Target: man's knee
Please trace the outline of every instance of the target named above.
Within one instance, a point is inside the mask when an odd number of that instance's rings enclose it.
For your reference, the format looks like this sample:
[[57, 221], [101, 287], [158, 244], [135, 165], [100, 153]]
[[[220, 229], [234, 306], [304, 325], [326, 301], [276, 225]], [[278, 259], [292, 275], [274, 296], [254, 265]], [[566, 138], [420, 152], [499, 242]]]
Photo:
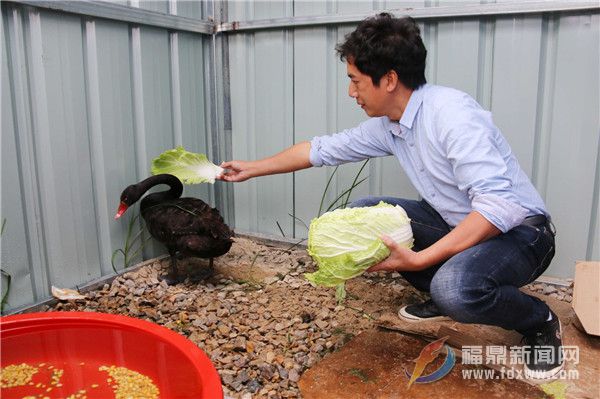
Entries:
[[405, 209], [406, 212], [411, 216], [410, 210], [414, 207], [421, 206], [418, 201], [386, 196], [365, 196], [367, 197], [362, 197], [354, 201], [347, 206], [352, 207], [367, 207], [374, 206], [378, 205], [382, 201], [389, 204], [394, 205], [398, 205]]
[[378, 200], [376, 197], [368, 196], [366, 197], [362, 197], [352, 202], [348, 205], [349, 208], [360, 207], [368, 207], [376, 205], [380, 202]]
[[431, 281], [430, 291], [432, 299], [443, 313], [449, 316], [454, 320], [468, 322], [486, 312], [487, 305], [494, 290], [488, 279], [483, 276], [479, 277], [471, 273], [466, 274], [457, 268], [441, 268]]

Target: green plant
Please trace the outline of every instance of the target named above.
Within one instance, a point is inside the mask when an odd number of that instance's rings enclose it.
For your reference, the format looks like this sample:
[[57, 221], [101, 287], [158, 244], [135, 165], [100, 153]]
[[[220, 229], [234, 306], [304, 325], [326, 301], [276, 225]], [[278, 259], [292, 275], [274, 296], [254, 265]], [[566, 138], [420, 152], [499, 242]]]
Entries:
[[349, 370], [349, 374], [357, 377], [364, 383], [369, 382], [370, 379], [369, 378], [362, 370], [355, 368], [353, 368]]
[[1, 269], [0, 268], [0, 272], [2, 276], [2, 277], [6, 278], [6, 289], [2, 296], [0, 303], [0, 313], [4, 313], [4, 309], [6, 304], [7, 304], [8, 297], [10, 290], [11, 282], [12, 278], [10, 274]]
[[[340, 208], [346, 208], [349, 202], [350, 196], [354, 189], [368, 178], [368, 176], [358, 180], [362, 172], [366, 166], [369, 160], [367, 158], [363, 163], [354, 178], [351, 185], [340, 194], [329, 204], [325, 210], [326, 212]], [[317, 217], [323, 213], [323, 207], [325, 200], [333, 179], [339, 167], [337, 165], [328, 180], [322, 194], [318, 212], [317, 213]], [[295, 220], [299, 222], [305, 227], [308, 232], [309, 226], [303, 219], [289, 213], [287, 214]], [[276, 224], [283, 237], [287, 237], [286, 236], [279, 222], [276, 220]], [[306, 239], [304, 239], [293, 246], [296, 246]], [[341, 200], [340, 204], [337, 203]]]
[[342, 338], [342, 343], [345, 344], [351, 340], [355, 335], [351, 332], [347, 332], [343, 327], [336, 327], [332, 332], [333, 335], [340, 335]]
[[[6, 280], [6, 289], [2, 295], [0, 302], [0, 313], [4, 313], [4, 308], [7, 303], [11, 285], [12, 276], [8, 273], [2, 269], [0, 269], [1, 276], [5, 278]], [[6, 218], [4, 218], [1, 225], [0, 230], [0, 238], [3, 234], [5, 229], [6, 223]]]
[[128, 226], [125, 238], [124, 247], [114, 251], [111, 258], [111, 264], [114, 271], [118, 273], [115, 263], [116, 256], [120, 253], [123, 257], [123, 265], [122, 269], [126, 269], [131, 266], [133, 262], [140, 254], [146, 244], [151, 238], [150, 236], [143, 238], [142, 236], [144, 228], [142, 225], [138, 232], [134, 234], [134, 229], [140, 219], [140, 215], [139, 214], [129, 218]]
[[[362, 172], [366, 166], [370, 159], [366, 159], [363, 163], [357, 174], [356, 174], [350, 187], [345, 190], [334, 199], [328, 206], [325, 211], [326, 212], [340, 208], [346, 208], [348, 204], [351, 194], [354, 189], [368, 178], [368, 176], [358, 180]], [[340, 166], [336, 166], [333, 172], [329, 178], [322, 194], [319, 210], [317, 216], [321, 216], [323, 209], [323, 205], [328, 191], [334, 176]], [[336, 206], [336, 204], [341, 200], [340, 204]]]

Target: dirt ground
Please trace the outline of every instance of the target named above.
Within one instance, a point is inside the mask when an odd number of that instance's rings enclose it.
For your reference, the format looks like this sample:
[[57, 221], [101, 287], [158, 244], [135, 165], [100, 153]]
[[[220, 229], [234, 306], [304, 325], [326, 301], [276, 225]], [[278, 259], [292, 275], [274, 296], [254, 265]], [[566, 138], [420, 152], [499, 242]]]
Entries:
[[[182, 334], [198, 345], [212, 360], [221, 377], [226, 398], [252, 398], [257, 397], [290, 398], [300, 396], [298, 382], [303, 373], [331, 352], [336, 352], [354, 337], [364, 331], [373, 329], [378, 318], [385, 313], [395, 312], [400, 305], [419, 301], [425, 298], [413, 289], [399, 274], [365, 274], [346, 283], [348, 297], [343, 305], [337, 305], [334, 288], [314, 287], [303, 277], [303, 273], [316, 270], [313, 261], [302, 246], [237, 237], [230, 252], [215, 260], [215, 273], [207, 280], [197, 283], [190, 282], [169, 286], [158, 278], [167, 272], [168, 259], [155, 262], [125, 273], [100, 289], [86, 292], [86, 301], [61, 302], [45, 309], [91, 311], [123, 314], [148, 320], [165, 326]], [[192, 272], [196, 269], [206, 267], [208, 261], [199, 258], [179, 261], [183, 271]]]

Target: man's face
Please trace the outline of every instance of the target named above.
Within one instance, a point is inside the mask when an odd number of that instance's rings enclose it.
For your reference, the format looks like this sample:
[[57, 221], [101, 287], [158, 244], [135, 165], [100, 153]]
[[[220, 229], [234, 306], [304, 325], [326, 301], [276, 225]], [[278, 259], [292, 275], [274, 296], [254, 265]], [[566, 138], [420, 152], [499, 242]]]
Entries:
[[347, 61], [347, 73], [350, 80], [348, 95], [357, 101], [358, 105], [366, 112], [368, 116], [373, 117], [384, 116], [386, 107], [387, 93], [386, 89], [383, 84], [383, 78], [380, 82], [380, 86], [375, 86], [372, 81], [371, 77], [365, 74], [361, 73], [355, 65], [349, 61]]

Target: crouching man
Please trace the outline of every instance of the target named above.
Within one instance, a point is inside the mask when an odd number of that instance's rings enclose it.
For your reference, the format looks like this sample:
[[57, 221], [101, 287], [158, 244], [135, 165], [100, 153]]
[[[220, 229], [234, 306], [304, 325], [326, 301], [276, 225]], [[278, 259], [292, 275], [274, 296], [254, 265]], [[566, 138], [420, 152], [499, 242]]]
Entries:
[[[312, 141], [299, 143], [271, 157], [255, 161], [229, 161], [222, 164], [228, 171], [219, 178], [226, 181], [237, 182], [264, 175], [290, 172], [314, 166], [333, 165], [390, 155], [394, 155], [423, 199], [419, 201], [386, 197], [369, 197], [354, 202], [351, 206], [372, 206], [382, 201], [403, 206], [411, 220], [415, 243], [413, 250], [400, 247], [387, 237], [382, 238], [391, 251], [390, 257], [368, 270], [398, 272], [416, 288], [431, 293], [431, 299], [423, 303], [402, 307], [398, 316], [411, 321], [434, 320], [448, 317], [459, 322], [493, 325], [520, 332], [525, 338], [525, 370], [528, 377], [551, 378], [562, 369], [561, 326], [557, 317], [543, 301], [520, 292], [519, 288], [531, 282], [546, 270], [555, 252], [554, 230], [543, 201], [520, 166], [505, 139], [493, 122], [490, 114], [468, 95], [455, 89], [427, 84], [425, 77], [426, 52], [418, 26], [411, 18], [398, 19], [384, 13], [363, 21], [336, 49], [347, 66], [349, 94], [370, 118], [356, 127], [333, 135], [316, 137]], [[537, 356], [540, 349], [546, 351], [553, 346], [555, 357]]]

